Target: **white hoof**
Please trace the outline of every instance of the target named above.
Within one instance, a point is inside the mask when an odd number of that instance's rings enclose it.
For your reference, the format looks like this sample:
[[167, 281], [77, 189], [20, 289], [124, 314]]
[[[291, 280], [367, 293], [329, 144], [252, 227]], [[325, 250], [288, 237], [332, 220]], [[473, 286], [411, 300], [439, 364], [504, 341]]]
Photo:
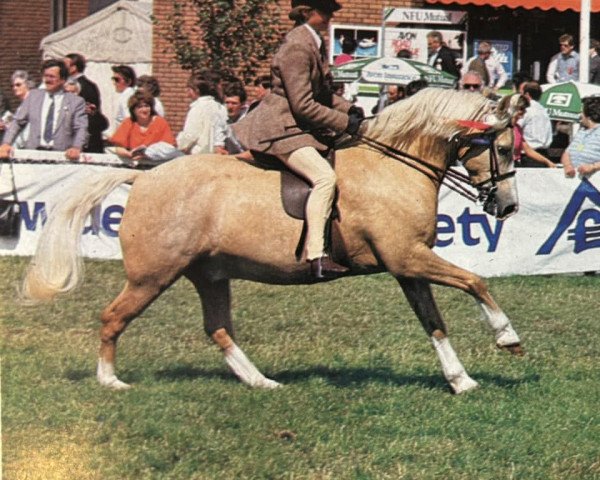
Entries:
[[496, 335], [496, 342], [497, 346], [501, 348], [503, 347], [520, 344], [520, 340], [517, 334], [510, 324], [501, 329]]
[[448, 381], [454, 393], [458, 395], [477, 388], [479, 387], [479, 384], [465, 373], [464, 373]]
[[106, 387], [110, 389], [118, 391], [119, 390], [126, 390], [131, 388], [131, 385], [128, 384], [121, 381], [115, 376], [114, 378], [107, 381], [105, 380], [99, 380], [102, 386]]
[[99, 359], [97, 369], [97, 379], [100, 384], [105, 387], [109, 388], [113, 390], [125, 390], [131, 388], [130, 385], [119, 380], [116, 375], [114, 369], [114, 365], [103, 360], [104, 359]]
[[260, 381], [253, 385], [251, 386], [257, 388], [270, 389], [274, 389], [282, 387], [283, 385], [273, 380], [266, 377], [263, 377]]
[[227, 364], [239, 379], [244, 383], [253, 388], [260, 388], [273, 389], [279, 387], [279, 383], [265, 377], [254, 365], [237, 345], [233, 344], [230, 348], [225, 351], [225, 359]]

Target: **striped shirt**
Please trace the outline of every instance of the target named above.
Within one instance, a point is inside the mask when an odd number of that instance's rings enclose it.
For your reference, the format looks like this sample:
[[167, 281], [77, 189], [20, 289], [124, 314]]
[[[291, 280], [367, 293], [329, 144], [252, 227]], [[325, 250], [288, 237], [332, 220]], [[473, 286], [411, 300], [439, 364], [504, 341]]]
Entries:
[[587, 129], [581, 128], [575, 135], [567, 149], [574, 169], [583, 164], [592, 164], [600, 161], [600, 124], [591, 129]]

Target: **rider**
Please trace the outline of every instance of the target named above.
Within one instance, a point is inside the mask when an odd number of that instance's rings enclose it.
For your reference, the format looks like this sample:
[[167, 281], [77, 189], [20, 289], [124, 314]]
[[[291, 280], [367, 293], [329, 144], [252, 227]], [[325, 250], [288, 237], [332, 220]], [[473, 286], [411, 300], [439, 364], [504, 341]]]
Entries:
[[306, 259], [311, 265], [311, 273], [316, 278], [331, 278], [346, 272], [347, 268], [334, 262], [324, 251], [324, 233], [327, 220], [331, 212], [335, 189], [336, 175], [328, 161], [318, 153], [328, 151], [326, 141], [320, 134], [325, 130], [356, 134], [364, 117], [362, 110], [333, 93], [332, 81], [324, 40], [318, 32], [326, 30], [333, 15], [341, 6], [334, 0], [292, 0], [289, 18], [295, 22], [295, 28], [290, 32], [274, 57], [271, 68], [272, 90], [263, 100], [261, 104], [233, 127], [238, 140], [252, 151], [261, 152], [277, 156], [285, 165], [311, 182], [312, 190], [306, 206], [306, 219], [308, 228], [306, 244]]

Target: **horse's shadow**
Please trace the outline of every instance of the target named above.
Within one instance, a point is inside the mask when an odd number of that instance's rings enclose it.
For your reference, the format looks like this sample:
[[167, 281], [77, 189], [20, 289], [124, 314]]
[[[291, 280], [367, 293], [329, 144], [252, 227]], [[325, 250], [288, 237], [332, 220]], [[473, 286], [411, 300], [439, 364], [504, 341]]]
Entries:
[[[315, 379], [322, 379], [332, 386], [339, 388], [349, 388], [364, 384], [375, 383], [400, 387], [409, 386], [416, 386], [421, 388], [449, 390], [448, 384], [441, 374], [416, 373], [410, 374], [399, 374], [388, 368], [361, 368], [357, 367], [335, 368], [319, 365], [308, 368], [295, 370], [287, 370], [267, 374], [270, 378], [285, 385], [300, 384]], [[156, 371], [154, 375], [156, 380], [173, 382], [189, 380], [206, 379], [215, 379], [233, 382], [238, 382], [235, 376], [226, 369], [204, 369], [191, 366], [177, 365]], [[485, 372], [473, 372], [472, 377], [481, 383], [507, 389], [514, 388], [521, 385], [539, 382], [540, 378], [538, 374], [531, 374], [518, 378], [512, 378]], [[93, 372], [81, 370], [68, 370], [65, 375], [68, 380], [75, 382], [94, 376]], [[128, 382], [136, 382], [140, 380], [139, 375], [134, 372], [123, 372], [122, 379]]]
[[[415, 386], [431, 389], [448, 389], [449, 387], [442, 375], [438, 374], [417, 373], [409, 374], [399, 374], [388, 368], [351, 368], [334, 368], [318, 365], [310, 368], [295, 370], [287, 370], [267, 374], [268, 377], [283, 384], [295, 384], [304, 383], [312, 379], [319, 378], [338, 388], [348, 388], [363, 384], [374, 383], [397, 386]], [[158, 380], [177, 381], [181, 380], [208, 379], [217, 379], [237, 382], [235, 376], [229, 371], [217, 369], [205, 369], [188, 366], [178, 366], [157, 371], [155, 376]], [[495, 385], [502, 388], [513, 388], [524, 384], [535, 383], [539, 382], [539, 375], [535, 374], [526, 375], [520, 378], [511, 378], [500, 375], [483, 372], [474, 372], [473, 378], [481, 383]]]

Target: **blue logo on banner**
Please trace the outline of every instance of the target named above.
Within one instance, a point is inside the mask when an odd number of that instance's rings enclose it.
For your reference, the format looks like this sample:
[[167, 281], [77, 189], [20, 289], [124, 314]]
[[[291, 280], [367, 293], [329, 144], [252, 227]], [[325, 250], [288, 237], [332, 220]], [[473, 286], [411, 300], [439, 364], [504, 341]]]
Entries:
[[[587, 179], [583, 179], [570, 200], [560, 218], [558, 224], [552, 233], [536, 253], [538, 255], [546, 255], [550, 254], [560, 237], [567, 231], [567, 240], [574, 242], [574, 253], [579, 253], [586, 250], [596, 248], [600, 248], [600, 210], [593, 208], [580, 210], [586, 198], [600, 207], [600, 193]], [[574, 223], [573, 228], [569, 228]]]

